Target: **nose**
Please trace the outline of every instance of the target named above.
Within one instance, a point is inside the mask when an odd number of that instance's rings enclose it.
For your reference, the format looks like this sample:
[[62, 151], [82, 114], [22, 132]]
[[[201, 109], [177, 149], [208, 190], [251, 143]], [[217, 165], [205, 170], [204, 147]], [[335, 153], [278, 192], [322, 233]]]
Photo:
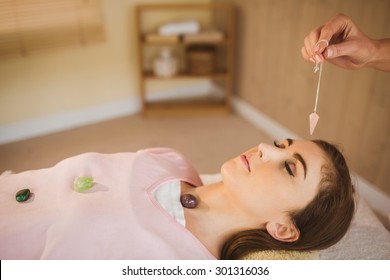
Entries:
[[286, 153], [285, 149], [284, 149], [276, 147], [275, 146], [264, 143], [260, 143], [257, 150], [260, 158], [264, 161], [273, 160], [282, 159], [286, 158], [287, 151]]

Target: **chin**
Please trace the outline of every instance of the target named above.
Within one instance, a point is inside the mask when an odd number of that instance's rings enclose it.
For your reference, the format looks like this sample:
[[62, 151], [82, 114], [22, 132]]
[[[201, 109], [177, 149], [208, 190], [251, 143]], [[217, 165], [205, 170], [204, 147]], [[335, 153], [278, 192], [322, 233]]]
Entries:
[[220, 171], [222, 177], [223, 175], [224, 174], [234, 174], [236, 169], [236, 165], [234, 161], [232, 160], [226, 162], [222, 165]]
[[236, 182], [240, 177], [238, 173], [237, 172], [237, 167], [235, 162], [233, 161], [229, 161], [222, 165], [220, 172], [221, 174], [222, 182], [227, 186], [235, 186], [237, 185]]

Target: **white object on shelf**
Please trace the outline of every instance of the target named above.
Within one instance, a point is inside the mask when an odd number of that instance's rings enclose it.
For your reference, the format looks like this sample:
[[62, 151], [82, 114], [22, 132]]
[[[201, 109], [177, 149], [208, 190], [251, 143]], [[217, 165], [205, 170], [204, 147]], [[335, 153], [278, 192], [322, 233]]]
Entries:
[[191, 34], [198, 33], [200, 29], [200, 24], [196, 21], [194, 21], [190, 20], [192, 21], [185, 21], [165, 24], [159, 27], [158, 32], [161, 35], [168, 35], [187, 34]]
[[154, 74], [159, 77], [167, 77], [165, 78], [171, 77], [177, 74], [178, 70], [178, 63], [177, 58], [174, 57], [169, 49], [163, 49], [160, 54], [160, 56], [155, 59], [153, 65]]

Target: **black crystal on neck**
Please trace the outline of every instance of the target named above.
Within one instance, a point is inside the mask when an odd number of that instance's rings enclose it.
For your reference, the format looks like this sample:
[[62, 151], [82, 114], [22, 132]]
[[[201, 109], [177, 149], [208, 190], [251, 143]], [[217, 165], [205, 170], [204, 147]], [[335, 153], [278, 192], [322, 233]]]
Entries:
[[190, 194], [184, 194], [180, 196], [180, 201], [183, 207], [188, 208], [196, 208], [198, 205], [198, 201], [196, 197], [194, 195]]

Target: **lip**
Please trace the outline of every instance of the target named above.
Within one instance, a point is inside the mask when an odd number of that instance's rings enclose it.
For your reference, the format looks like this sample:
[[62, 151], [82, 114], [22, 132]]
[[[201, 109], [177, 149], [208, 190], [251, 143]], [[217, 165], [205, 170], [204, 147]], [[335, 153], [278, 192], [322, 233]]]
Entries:
[[251, 172], [251, 171], [248, 159], [245, 154], [241, 155], [240, 157], [243, 163], [249, 172]]

